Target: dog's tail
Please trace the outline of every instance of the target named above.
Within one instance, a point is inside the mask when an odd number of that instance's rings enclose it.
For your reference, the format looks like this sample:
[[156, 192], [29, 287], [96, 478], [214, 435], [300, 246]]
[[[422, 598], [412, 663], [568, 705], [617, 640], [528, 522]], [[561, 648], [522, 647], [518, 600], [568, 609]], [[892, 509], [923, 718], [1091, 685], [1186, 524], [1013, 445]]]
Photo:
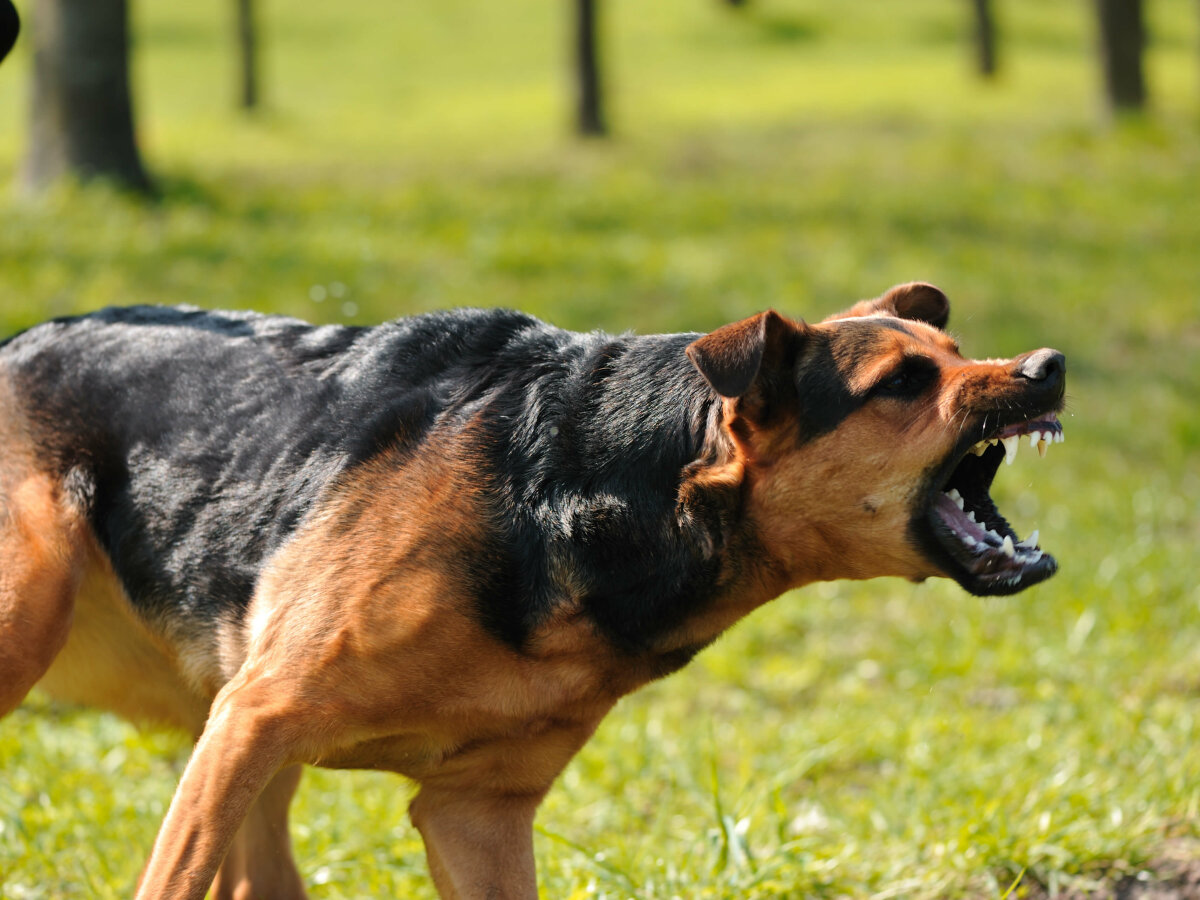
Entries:
[[15, 8], [10, 0], [0, 0], [0, 62], [9, 53], [16, 41], [20, 30], [20, 20]]

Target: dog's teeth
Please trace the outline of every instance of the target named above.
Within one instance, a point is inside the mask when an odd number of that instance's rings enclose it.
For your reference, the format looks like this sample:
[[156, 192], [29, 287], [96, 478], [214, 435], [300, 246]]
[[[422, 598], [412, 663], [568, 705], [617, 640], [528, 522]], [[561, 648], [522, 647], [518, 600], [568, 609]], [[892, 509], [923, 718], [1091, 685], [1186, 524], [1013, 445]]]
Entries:
[[998, 439], [990, 439], [986, 442], [991, 446], [995, 446], [999, 443]]
[[1059, 431], [1059, 432], [1054, 433], [1054, 443], [1061, 443], [1065, 440], [1063, 432]]
[[971, 452], [977, 456], [982, 456], [989, 446], [988, 442], [984, 441], [981, 441], [971, 447]]
[[967, 517], [972, 523], [976, 522], [975, 512], [972, 510], [967, 512]]
[[1037, 442], [1037, 449], [1040, 457], [1044, 458], [1046, 456], [1048, 443], [1047, 445], [1046, 440], [1042, 439]]
[[1005, 535], [1000, 548], [1004, 554], [1010, 557], [1015, 557], [1015, 548], [1011, 535]]
[[1032, 549], [1037, 548], [1038, 544], [1039, 534], [1039, 530], [1034, 530], [1026, 539], [1018, 543], [1017, 546]]
[[951, 489], [950, 491], [946, 492], [947, 496], [951, 499], [960, 510], [964, 508], [964, 500], [960, 493], [957, 489]]
[[1005, 448], [1006, 460], [1006, 465], [1011, 465], [1015, 459], [1019, 443], [1019, 436], [1013, 436], [1002, 439]]

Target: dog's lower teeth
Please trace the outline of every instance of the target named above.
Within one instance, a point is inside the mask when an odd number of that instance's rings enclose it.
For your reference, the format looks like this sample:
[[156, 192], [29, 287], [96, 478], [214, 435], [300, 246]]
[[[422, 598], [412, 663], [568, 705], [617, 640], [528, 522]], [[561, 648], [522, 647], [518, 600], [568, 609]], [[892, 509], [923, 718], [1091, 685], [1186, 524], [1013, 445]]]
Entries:
[[1015, 557], [1015, 547], [1011, 536], [1007, 535], [1006, 534], [1001, 545], [1001, 549], [1004, 554], [1010, 557]]

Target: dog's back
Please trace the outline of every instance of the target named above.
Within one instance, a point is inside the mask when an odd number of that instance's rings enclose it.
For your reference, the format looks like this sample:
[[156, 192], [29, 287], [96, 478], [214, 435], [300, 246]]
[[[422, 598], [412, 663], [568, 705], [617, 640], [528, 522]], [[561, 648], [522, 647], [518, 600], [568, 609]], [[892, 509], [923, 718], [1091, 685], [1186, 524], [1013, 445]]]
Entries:
[[[211, 618], [246, 606], [262, 561], [287, 538], [332, 482], [385, 447], [416, 447], [434, 422], [471, 402], [461, 371], [499, 363], [507, 343], [562, 340], [561, 335], [527, 317], [509, 312], [464, 311], [415, 318], [377, 328], [317, 327], [286, 318], [140, 306], [41, 324], [0, 348], [0, 373], [19, 399], [37, 464], [69, 485], [135, 605], [149, 613]], [[486, 389], [472, 378], [470, 391]]]
[[[312, 325], [278, 316], [136, 306], [48, 322], [0, 346], [0, 370], [23, 428], [23, 452], [35, 468], [65, 485], [71, 507], [81, 511], [132, 604], [144, 620], [192, 632], [243, 615], [263, 566], [331, 488], [349, 481], [355, 468], [386, 451], [391, 466], [423, 451], [429, 433], [473, 429], [471, 475], [502, 510], [503, 543], [521, 553], [502, 567], [513, 584], [483, 590], [478, 612], [497, 636], [518, 646], [554, 602], [546, 571], [554, 542], [573, 545], [571, 565], [586, 581], [611, 583], [593, 609], [617, 641], [638, 648], [654, 636], [659, 597], [638, 597], [634, 559], [664, 542], [664, 518], [673, 515], [680, 469], [699, 455], [712, 402], [681, 349], [694, 335], [639, 338], [565, 332], [517, 312], [469, 309], [414, 317], [372, 328]], [[661, 554], [650, 553], [654, 567], [665, 565]]]

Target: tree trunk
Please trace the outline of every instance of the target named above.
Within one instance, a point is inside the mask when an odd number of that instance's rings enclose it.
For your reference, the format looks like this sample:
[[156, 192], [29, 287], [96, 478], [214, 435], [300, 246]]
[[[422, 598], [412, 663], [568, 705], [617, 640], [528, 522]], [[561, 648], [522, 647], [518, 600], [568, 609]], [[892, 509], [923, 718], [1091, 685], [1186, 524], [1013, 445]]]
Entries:
[[0, 61], [2, 61], [14, 45], [20, 30], [20, 21], [16, 11], [10, 0], [0, 0]]
[[604, 113], [603, 87], [599, 67], [599, 41], [596, 4], [598, 0], [575, 0], [575, 42], [576, 126], [578, 133], [584, 136], [604, 136], [607, 132]]
[[259, 103], [258, 58], [258, 34], [254, 0], [236, 0], [237, 36], [239, 59], [239, 104], [242, 109], [249, 111], [257, 108]]
[[1107, 96], [1110, 106], [1115, 112], [1141, 110], [1146, 105], [1147, 93], [1143, 70], [1143, 52], [1146, 40], [1142, 0], [1096, 0], [1098, 12], [1101, 56]]
[[35, 191], [68, 174], [82, 179], [107, 178], [136, 191], [149, 192], [153, 189], [136, 145], [128, 72], [129, 41], [126, 0], [36, 0], [32, 7], [33, 68], [30, 148], [24, 167], [24, 183]]
[[972, 0], [975, 16], [975, 30], [978, 70], [980, 75], [986, 78], [993, 78], [997, 71], [997, 35], [993, 8], [991, 0]]

